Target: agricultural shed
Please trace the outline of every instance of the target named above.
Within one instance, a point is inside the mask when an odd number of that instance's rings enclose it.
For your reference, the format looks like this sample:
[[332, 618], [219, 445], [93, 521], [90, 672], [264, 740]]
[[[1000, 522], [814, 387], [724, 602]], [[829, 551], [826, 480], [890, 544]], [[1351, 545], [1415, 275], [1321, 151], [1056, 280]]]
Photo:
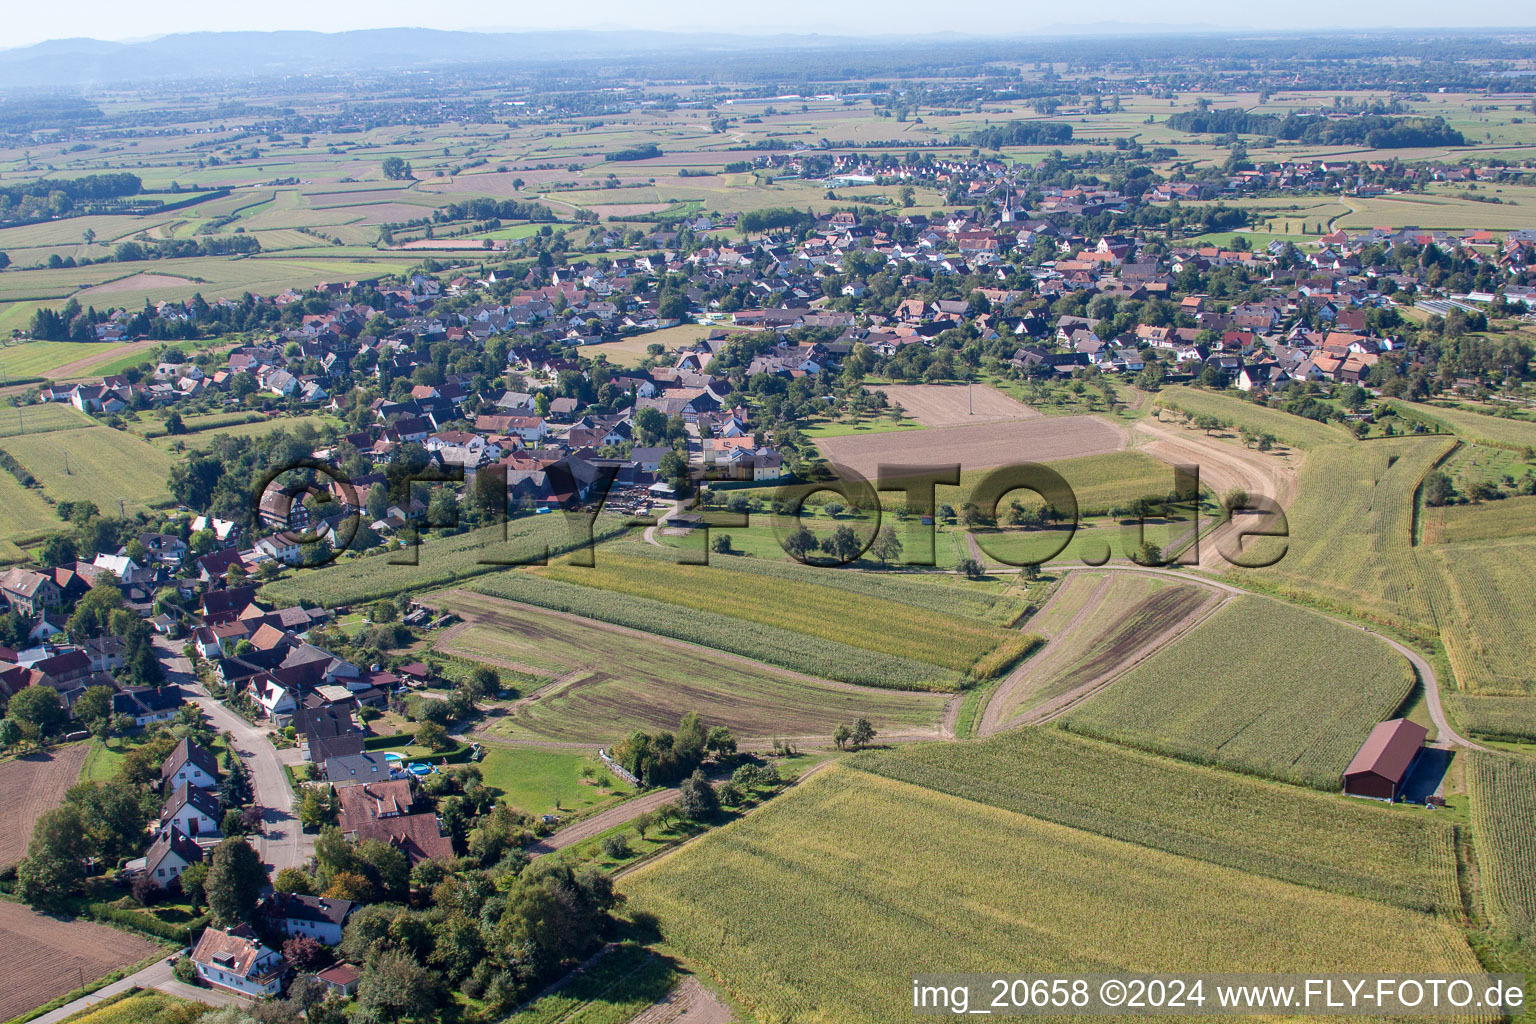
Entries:
[[1395, 719], [1379, 723], [1375, 726], [1343, 774], [1343, 785], [1345, 794], [1391, 801], [1399, 794], [1422, 748], [1428, 732], [1425, 728], [1406, 719]]

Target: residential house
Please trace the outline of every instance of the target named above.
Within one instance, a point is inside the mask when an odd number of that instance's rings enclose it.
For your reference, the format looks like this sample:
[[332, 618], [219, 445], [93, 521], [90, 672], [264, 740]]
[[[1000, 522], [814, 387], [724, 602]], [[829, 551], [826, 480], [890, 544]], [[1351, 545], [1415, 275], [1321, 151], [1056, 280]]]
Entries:
[[161, 831], [143, 858], [142, 873], [162, 888], [168, 888], [190, 865], [203, 862], [204, 856], [202, 848], [174, 825]]
[[183, 737], [162, 764], [162, 785], [172, 789], [184, 784], [201, 789], [215, 789], [219, 784], [219, 771], [215, 757], [208, 749], [190, 738]]
[[174, 789], [163, 805], [159, 821], [161, 831], [173, 827], [191, 837], [219, 833], [221, 809], [216, 798], [205, 790], [182, 783]]
[[62, 594], [54, 579], [47, 575], [23, 568], [13, 568], [0, 575], [0, 594], [14, 611], [21, 615], [29, 617], [47, 609], [58, 607], [62, 599]]
[[248, 925], [242, 924], [223, 929], [210, 927], [204, 930], [191, 956], [197, 975], [208, 985], [259, 998], [280, 994], [287, 965], [280, 954], [261, 943]]
[[327, 945], [339, 945], [346, 921], [357, 905], [349, 900], [289, 893], [274, 893], [261, 901], [257, 909], [257, 915], [270, 929], [289, 937], [307, 937]]

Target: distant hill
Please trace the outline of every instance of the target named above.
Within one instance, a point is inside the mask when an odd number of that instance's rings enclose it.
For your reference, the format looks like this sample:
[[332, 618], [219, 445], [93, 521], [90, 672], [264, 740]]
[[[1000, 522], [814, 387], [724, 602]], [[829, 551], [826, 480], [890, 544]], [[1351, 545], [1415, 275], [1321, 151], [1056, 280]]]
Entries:
[[406, 28], [385, 28], [332, 33], [302, 31], [185, 33], [125, 44], [84, 38], [54, 40], [0, 52], [0, 89], [36, 87], [76, 87], [171, 78], [228, 77], [232, 72], [256, 75], [367, 70], [389, 70], [467, 62], [558, 63], [576, 52], [587, 57], [783, 48], [820, 49], [846, 45], [852, 40], [812, 35], [749, 36], [628, 31], [563, 31], [488, 33]]

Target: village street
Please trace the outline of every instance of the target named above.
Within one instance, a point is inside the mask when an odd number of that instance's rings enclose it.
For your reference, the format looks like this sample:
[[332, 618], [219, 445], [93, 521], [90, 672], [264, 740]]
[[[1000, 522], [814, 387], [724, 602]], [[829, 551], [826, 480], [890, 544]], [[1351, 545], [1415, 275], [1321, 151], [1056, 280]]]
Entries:
[[302, 867], [313, 854], [314, 837], [304, 834], [296, 815], [295, 795], [284, 771], [282, 759], [269, 740], [267, 731], [251, 724], [210, 696], [192, 672], [192, 667], [176, 641], [157, 636], [155, 644], [169, 681], [182, 685], [207, 716], [215, 730], [232, 735], [234, 749], [239, 753], [251, 776], [255, 804], [262, 809], [262, 832], [253, 839], [258, 852], [273, 873], [286, 867]]

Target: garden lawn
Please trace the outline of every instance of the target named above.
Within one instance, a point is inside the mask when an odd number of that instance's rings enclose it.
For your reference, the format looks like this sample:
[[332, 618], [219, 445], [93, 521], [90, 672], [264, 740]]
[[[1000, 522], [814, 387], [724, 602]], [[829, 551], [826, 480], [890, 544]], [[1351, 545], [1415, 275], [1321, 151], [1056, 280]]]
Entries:
[[[593, 753], [521, 746], [517, 747], [483, 742], [484, 757], [478, 764], [486, 785], [496, 790], [511, 805], [531, 814], [580, 812], [615, 802], [632, 792], [632, 788], [607, 769]], [[598, 786], [594, 781], [605, 777], [607, 782]], [[584, 778], [581, 773], [584, 768], [592, 773]]]

